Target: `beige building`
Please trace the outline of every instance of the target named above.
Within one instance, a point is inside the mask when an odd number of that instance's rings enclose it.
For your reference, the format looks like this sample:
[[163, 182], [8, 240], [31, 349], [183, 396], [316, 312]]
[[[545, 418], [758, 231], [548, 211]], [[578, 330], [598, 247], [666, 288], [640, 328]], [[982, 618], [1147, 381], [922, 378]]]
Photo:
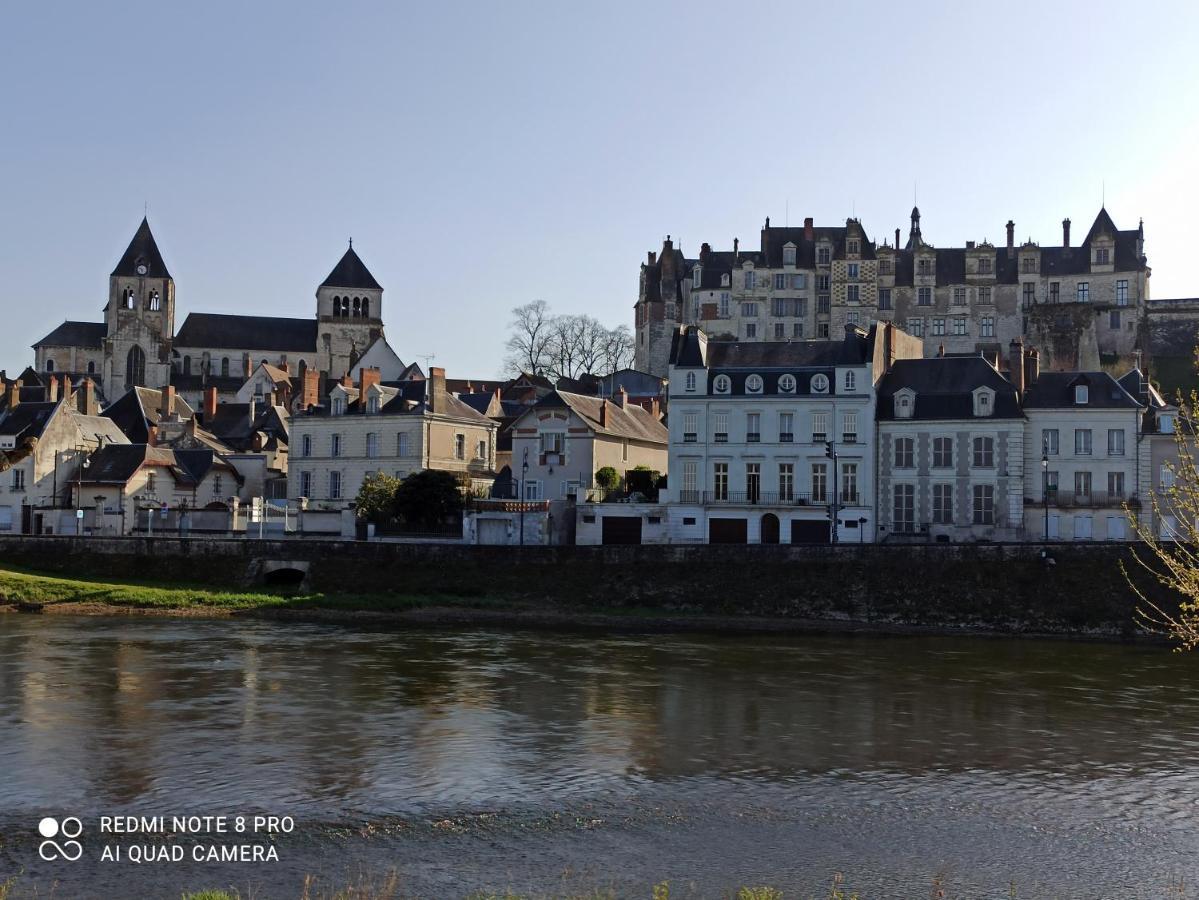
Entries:
[[595, 486], [595, 473], [605, 467], [613, 467], [624, 480], [626, 472], [642, 466], [665, 475], [668, 463], [668, 430], [654, 411], [629, 402], [627, 394], [621, 390], [614, 400], [554, 390], [522, 414], [512, 423], [512, 476], [523, 499], [531, 501], [573, 499], [580, 489]]
[[348, 377], [329, 392], [326, 405], [290, 418], [288, 498], [298, 501], [305, 497], [312, 507], [343, 510], [354, 500], [366, 475], [382, 472], [401, 478], [429, 468], [459, 474], [472, 490], [486, 490], [494, 480], [497, 424], [446, 391], [444, 369], [432, 368], [428, 379], [384, 385], [378, 369], [362, 370], [356, 385]]
[[847, 219], [844, 226], [816, 226], [810, 217], [802, 227], [776, 227], [767, 218], [758, 247], [744, 247], [734, 238], [732, 251], [718, 251], [703, 243], [696, 258], [686, 258], [668, 236], [659, 254], [651, 251], [642, 267], [636, 314], [636, 368], [661, 376], [667, 372], [672, 331], [680, 324], [698, 325], [715, 340], [764, 341], [838, 338], [847, 324], [868, 328], [873, 321], [890, 321], [924, 342], [924, 355], [931, 358], [943, 348], [950, 353], [1004, 352], [1013, 339], [1040, 348], [1043, 368], [1055, 370], [1098, 369], [1101, 355], [1121, 358], [1144, 346], [1150, 270], [1145, 256], [1143, 227], [1121, 231], [1103, 208], [1080, 243], [1073, 243], [1069, 218], [1063, 222], [1061, 245], [1016, 244], [1014, 222], [1006, 223], [1006, 242], [998, 247], [985, 240], [954, 247], [933, 246], [923, 235], [919, 209], [912, 210], [907, 241], [901, 247], [899, 228], [893, 240], [873, 241], [857, 219]]

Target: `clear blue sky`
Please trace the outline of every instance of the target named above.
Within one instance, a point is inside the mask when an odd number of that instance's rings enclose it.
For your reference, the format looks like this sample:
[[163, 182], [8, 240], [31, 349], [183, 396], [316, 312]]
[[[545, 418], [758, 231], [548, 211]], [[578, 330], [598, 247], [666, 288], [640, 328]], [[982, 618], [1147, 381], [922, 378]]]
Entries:
[[532, 299], [630, 326], [640, 260], [669, 232], [692, 254], [701, 241], [755, 243], [763, 219], [838, 223], [855, 212], [879, 241], [907, 221], [916, 183], [925, 239], [943, 245], [1003, 237], [1003, 223], [1014, 218], [1018, 237], [1058, 244], [1062, 217], [1070, 216], [1080, 239], [1097, 211], [1104, 182], [1108, 209], [1122, 229], [1144, 217], [1154, 297], [1199, 295], [1190, 243], [1199, 199], [1196, 177], [1199, 4], [1057, 3], [453, 3], [157, 3], [29, 4], [7, 11], [0, 41], [0, 263], [6, 276], [0, 367], [14, 372], [33, 360], [29, 345], [65, 318], [99, 321], [111, 271], [149, 203], [150, 220], [177, 285], [178, 327], [188, 310], [310, 316], [316, 286], [336, 263], [349, 237], [382, 285], [388, 338], [406, 362], [430, 354], [454, 376], [494, 376], [500, 367], [509, 309]]

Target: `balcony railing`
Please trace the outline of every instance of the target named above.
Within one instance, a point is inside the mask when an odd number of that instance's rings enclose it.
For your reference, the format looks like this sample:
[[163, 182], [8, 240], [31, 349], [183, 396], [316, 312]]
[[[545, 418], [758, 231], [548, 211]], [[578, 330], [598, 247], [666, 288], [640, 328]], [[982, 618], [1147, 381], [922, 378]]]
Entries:
[[1047, 505], [1062, 508], [1119, 508], [1126, 503], [1135, 507], [1140, 507], [1139, 499], [1134, 495], [1127, 492], [1113, 492], [1101, 491], [1079, 492], [1050, 488], [1044, 500], [1040, 497], [1026, 499], [1026, 506], [1043, 506], [1047, 500]]
[[[755, 506], [822, 506], [824, 502], [813, 499], [812, 495], [804, 493], [771, 492], [765, 491], [735, 492], [719, 492], [707, 491], [702, 493], [702, 503], [707, 504], [746, 505]], [[683, 491], [680, 496], [681, 502], [699, 502], [699, 492], [695, 491], [691, 492]]]

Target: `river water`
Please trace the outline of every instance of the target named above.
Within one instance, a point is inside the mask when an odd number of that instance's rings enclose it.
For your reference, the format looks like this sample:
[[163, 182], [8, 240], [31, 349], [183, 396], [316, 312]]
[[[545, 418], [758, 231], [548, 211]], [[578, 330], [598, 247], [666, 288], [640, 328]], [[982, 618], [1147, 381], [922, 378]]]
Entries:
[[[982, 638], [822, 636], [774, 637], [613, 636], [487, 631], [375, 631], [328, 626], [197, 620], [0, 615], [0, 877], [15, 875], [17, 888], [44, 897], [177, 897], [183, 889], [230, 886], [256, 898], [299, 898], [306, 875], [314, 893], [358, 881], [381, 886], [392, 872], [402, 896], [459, 897], [480, 890], [559, 896], [599, 888], [619, 896], [648, 897], [650, 885], [669, 879], [673, 897], [717, 897], [741, 884], [771, 884], [803, 897], [819, 895], [836, 872], [867, 897], [927, 898], [936, 879], [955, 897], [1031, 897], [1167, 897], [1172, 884], [1199, 881], [1199, 657], [1155, 647]], [[102, 832], [101, 816], [291, 816], [291, 833], [124, 835]], [[102, 854], [240, 843], [272, 848], [278, 860], [236, 862], [103, 860]], [[75, 816], [83, 827], [80, 860], [41, 859], [38, 821]]]

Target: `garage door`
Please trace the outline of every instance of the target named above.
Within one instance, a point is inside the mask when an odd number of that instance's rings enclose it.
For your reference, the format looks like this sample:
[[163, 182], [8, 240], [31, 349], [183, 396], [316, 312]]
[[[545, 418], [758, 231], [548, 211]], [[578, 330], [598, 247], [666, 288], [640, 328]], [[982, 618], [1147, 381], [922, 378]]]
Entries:
[[711, 518], [709, 522], [709, 543], [716, 544], [747, 544], [748, 523], [746, 519], [733, 519]]
[[602, 516], [602, 541], [603, 545], [616, 544], [641, 544], [642, 520], [640, 516], [635, 517], [623, 516]]
[[501, 545], [507, 543], [508, 523], [506, 519], [477, 519], [477, 543], [482, 544]]
[[830, 544], [830, 527], [827, 520], [793, 520], [790, 524], [790, 540], [792, 544]]

